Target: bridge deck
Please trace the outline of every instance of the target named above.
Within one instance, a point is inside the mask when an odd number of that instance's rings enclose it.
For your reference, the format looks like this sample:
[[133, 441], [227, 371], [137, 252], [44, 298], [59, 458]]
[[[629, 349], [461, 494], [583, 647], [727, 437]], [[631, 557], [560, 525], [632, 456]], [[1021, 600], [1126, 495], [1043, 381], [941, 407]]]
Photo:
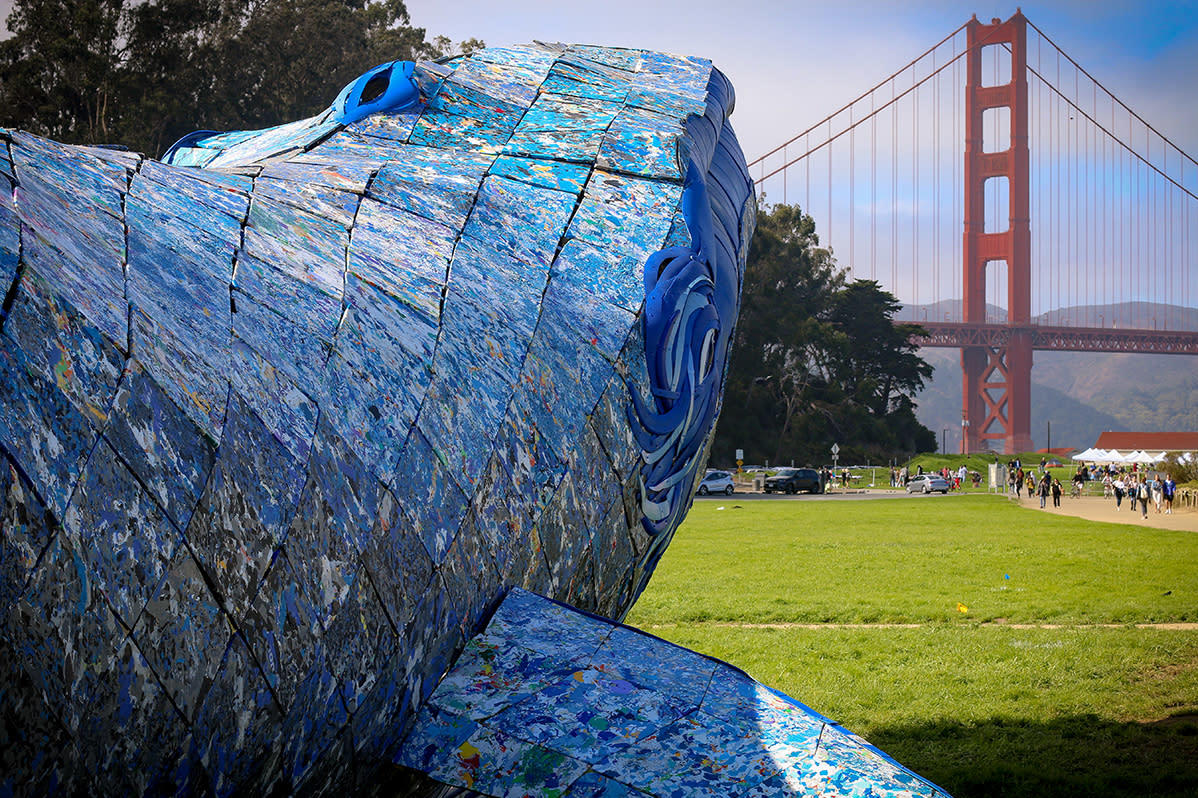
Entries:
[[1198, 355], [1198, 331], [1147, 330], [1056, 326], [1013, 326], [998, 324], [974, 324], [943, 322], [921, 322], [920, 325], [928, 331], [928, 336], [915, 339], [922, 346], [956, 348], [980, 346], [994, 348], [1004, 347], [1015, 333], [1024, 331], [1030, 334], [1033, 348], [1037, 350], [1179, 354]]

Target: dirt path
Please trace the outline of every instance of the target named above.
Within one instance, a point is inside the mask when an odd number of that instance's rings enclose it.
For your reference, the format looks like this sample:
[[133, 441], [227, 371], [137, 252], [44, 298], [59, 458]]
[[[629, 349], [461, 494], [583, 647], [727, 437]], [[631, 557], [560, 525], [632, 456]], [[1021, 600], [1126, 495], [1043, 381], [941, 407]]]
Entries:
[[1140, 515], [1138, 504], [1134, 511], [1125, 498], [1121, 510], [1116, 512], [1114, 498], [1088, 497], [1071, 498], [1067, 495], [1061, 498], [1061, 507], [1053, 509], [1051, 497], [1047, 500], [1047, 506], [1041, 511], [1038, 498], [1023, 498], [1020, 502], [1021, 506], [1039, 512], [1069, 515], [1090, 520], [1124, 524], [1126, 525], [1198, 532], [1198, 511], [1174, 509], [1173, 514], [1158, 513], [1150, 500], [1147, 520]]

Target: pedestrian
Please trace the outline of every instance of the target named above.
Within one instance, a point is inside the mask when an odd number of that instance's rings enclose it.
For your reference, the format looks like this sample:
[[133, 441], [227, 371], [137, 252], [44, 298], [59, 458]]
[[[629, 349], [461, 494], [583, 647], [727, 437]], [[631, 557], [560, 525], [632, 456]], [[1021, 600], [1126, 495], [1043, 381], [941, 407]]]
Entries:
[[1151, 493], [1156, 512], [1160, 514], [1162, 510], [1163, 490], [1163, 483], [1158, 472], [1151, 484]]
[[1141, 477], [1138, 482], [1137, 494], [1141, 508], [1142, 518], [1147, 520], [1148, 514], [1148, 504], [1150, 492], [1145, 478]]
[[1022, 469], [1017, 467], [1015, 473], [1015, 491], [1017, 499], [1021, 498], [1021, 493], [1024, 482], [1024, 475]]
[[1039, 496], [1041, 509], [1045, 508], [1047, 498], [1050, 492], [1050, 484], [1048, 475], [1044, 474], [1040, 480], [1037, 492]]
[[1053, 478], [1052, 483], [1052, 489], [1053, 507], [1058, 509], [1061, 505], [1062, 486], [1057, 478]]
[[1125, 484], [1121, 474], [1117, 474], [1112, 484], [1116, 505], [1116, 511], [1121, 510], [1121, 503], [1125, 494]]
[[1165, 514], [1172, 514], [1172, 507], [1176, 488], [1176, 484], [1171, 475], [1167, 474], [1162, 486], [1162, 491], [1166, 507]]

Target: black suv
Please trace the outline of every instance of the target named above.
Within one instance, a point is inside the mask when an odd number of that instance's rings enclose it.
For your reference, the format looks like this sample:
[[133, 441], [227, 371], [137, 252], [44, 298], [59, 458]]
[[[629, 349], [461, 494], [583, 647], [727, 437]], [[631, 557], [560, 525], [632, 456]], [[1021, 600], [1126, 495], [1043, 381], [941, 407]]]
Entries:
[[784, 468], [765, 480], [764, 489], [766, 493], [781, 492], [793, 494], [802, 490], [814, 494], [820, 493], [822, 489], [821, 478], [816, 470], [802, 468]]

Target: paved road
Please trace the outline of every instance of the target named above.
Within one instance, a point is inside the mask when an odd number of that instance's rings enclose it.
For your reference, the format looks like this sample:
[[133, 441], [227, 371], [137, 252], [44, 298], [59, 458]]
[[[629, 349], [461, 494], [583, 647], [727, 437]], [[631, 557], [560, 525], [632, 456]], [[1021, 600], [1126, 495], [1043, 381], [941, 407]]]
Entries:
[[729, 497], [721, 494], [706, 497], [696, 496], [696, 501], [722, 500], [755, 501], [764, 500], [787, 501], [852, 501], [897, 498], [909, 498], [913, 500], [926, 500], [960, 496], [965, 494], [909, 494], [899, 491], [872, 490], [843, 493], [819, 494], [799, 494], [793, 495], [738, 492]]

